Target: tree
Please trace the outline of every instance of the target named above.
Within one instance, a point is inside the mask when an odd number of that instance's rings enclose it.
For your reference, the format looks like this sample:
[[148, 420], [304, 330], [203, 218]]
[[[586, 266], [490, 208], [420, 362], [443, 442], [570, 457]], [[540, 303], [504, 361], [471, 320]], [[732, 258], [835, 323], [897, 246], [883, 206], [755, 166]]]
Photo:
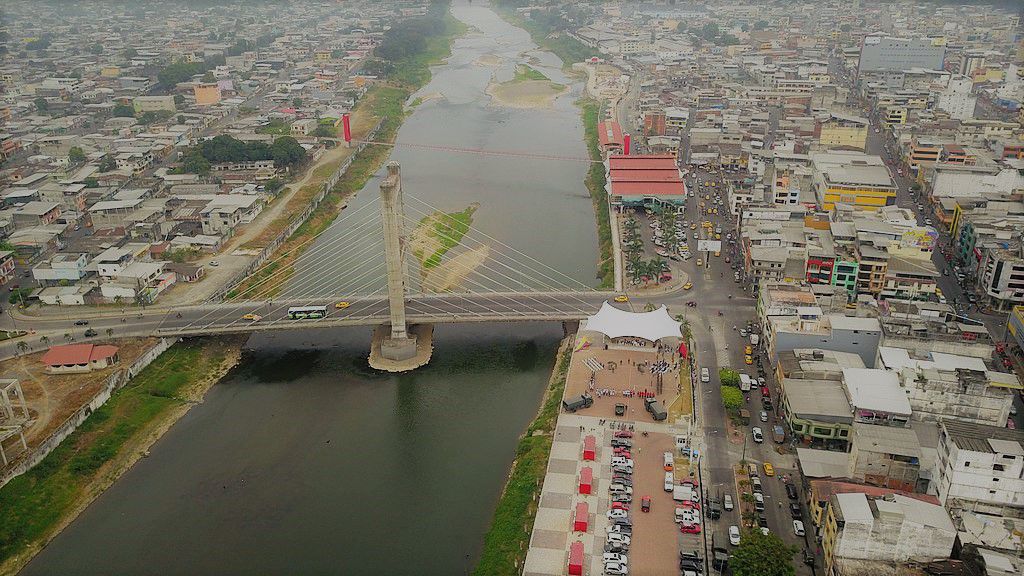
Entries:
[[103, 48], [102, 44], [98, 43], [93, 43], [89, 48], [89, 52], [95, 55], [99, 55], [103, 53]]
[[317, 137], [332, 138], [336, 136], [336, 130], [334, 126], [330, 124], [319, 124], [313, 133], [313, 135]]
[[184, 107], [186, 103], [186, 99], [184, 95], [180, 94], [175, 94], [173, 97], [174, 103], [176, 108], [180, 107]]
[[117, 103], [114, 107], [111, 114], [115, 117], [134, 117], [135, 111], [133, 106], [122, 103]]
[[734, 414], [743, 406], [743, 394], [737, 387], [727, 386], [722, 385], [720, 389], [723, 405], [729, 413]]
[[116, 169], [116, 162], [113, 157], [108, 155], [103, 158], [100, 162], [98, 167], [100, 172], [108, 172], [112, 171]]
[[49, 107], [48, 101], [42, 97], [37, 97], [34, 101], [37, 111], [41, 113], [45, 113], [48, 111]]
[[721, 385], [738, 388], [740, 383], [740, 374], [736, 371], [725, 367], [719, 369], [719, 377]]
[[130, 48], [125, 49], [123, 53], [123, 56], [127, 59], [131, 59], [136, 57], [138, 53], [137, 52], [134, 48], [128, 47]]
[[114, 330], [111, 328], [107, 328], [105, 331], [106, 334], [108, 338], [112, 337]]
[[163, 68], [158, 74], [158, 82], [166, 89], [172, 89], [179, 83], [190, 80], [194, 75], [202, 73], [205, 69], [201, 64], [197, 63], [179, 62], [175, 62]]
[[40, 341], [44, 346], [48, 346], [50, 339], [48, 336], [45, 335], [41, 336]]
[[300, 98], [295, 98], [292, 103], [294, 107], [299, 108], [303, 106], [303, 100]]
[[207, 83], [212, 83], [216, 81], [215, 77], [211, 71], [208, 71], [203, 74], [202, 78], [202, 82]]
[[644, 307], [644, 312], [651, 312], [657, 309], [656, 305], [652, 302], [647, 302]]
[[744, 531], [741, 541], [730, 557], [729, 566], [734, 576], [791, 576], [795, 574], [795, 569], [792, 563], [792, 557], [796, 549], [787, 545], [774, 533], [764, 534], [758, 529]]
[[86, 156], [82, 148], [76, 146], [70, 148], [69, 153], [69, 162], [72, 164], [78, 164], [82, 163], [86, 161]]
[[84, 187], [89, 188], [99, 188], [99, 183], [97, 179], [93, 177], [88, 177], [83, 180]]
[[295, 138], [289, 136], [285, 136], [276, 139], [270, 147], [271, 158], [275, 161], [275, 165], [279, 167], [291, 167], [306, 158], [306, 151], [298, 142]]
[[69, 343], [73, 340], [73, 336], [69, 333], [65, 333], [64, 335], [64, 339]]
[[19, 341], [17, 344], [17, 348], [20, 353], [23, 354], [27, 352], [29, 348], [29, 345], [24, 341]]

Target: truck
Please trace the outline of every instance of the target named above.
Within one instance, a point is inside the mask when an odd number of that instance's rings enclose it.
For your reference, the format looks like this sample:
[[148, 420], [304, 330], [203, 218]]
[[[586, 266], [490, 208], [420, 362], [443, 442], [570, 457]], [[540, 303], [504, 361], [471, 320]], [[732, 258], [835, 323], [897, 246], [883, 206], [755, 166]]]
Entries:
[[774, 425], [772, 431], [772, 435], [775, 442], [780, 444], [784, 442], [785, 438], [785, 434], [784, 429], [781, 425]]
[[706, 508], [706, 513], [709, 518], [714, 519], [718, 519], [721, 517], [722, 507], [720, 499], [716, 497], [713, 497], [708, 500]]
[[644, 400], [646, 409], [652, 416], [655, 421], [665, 420], [667, 417], [667, 412], [660, 401], [652, 398], [645, 398]]
[[744, 392], [748, 392], [751, 390], [753, 379], [749, 375], [741, 373], [740, 376], [740, 390]]
[[698, 502], [700, 501], [699, 491], [694, 489], [694, 487], [689, 484], [679, 484], [674, 486], [673, 491], [673, 500], [679, 502], [689, 501]]
[[563, 400], [563, 406], [566, 411], [572, 413], [581, 408], [587, 408], [593, 405], [593, 398], [589, 394], [585, 393], [584, 394]]

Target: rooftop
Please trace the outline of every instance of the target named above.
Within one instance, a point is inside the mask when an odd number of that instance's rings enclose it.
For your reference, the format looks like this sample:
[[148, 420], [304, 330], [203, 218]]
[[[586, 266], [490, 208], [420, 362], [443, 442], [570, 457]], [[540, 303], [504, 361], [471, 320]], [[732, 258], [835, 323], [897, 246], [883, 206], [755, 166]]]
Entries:
[[945, 435], [956, 445], [958, 449], [984, 453], [1024, 455], [1024, 430], [1018, 430], [1002, 427], [985, 425], [961, 421], [948, 420], [940, 422], [940, 425]]

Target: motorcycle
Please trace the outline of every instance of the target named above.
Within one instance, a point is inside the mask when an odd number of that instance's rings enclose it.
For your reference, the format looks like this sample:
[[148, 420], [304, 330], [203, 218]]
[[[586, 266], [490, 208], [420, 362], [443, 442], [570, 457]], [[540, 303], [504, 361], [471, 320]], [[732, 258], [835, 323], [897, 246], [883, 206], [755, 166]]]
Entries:
[[723, 313], [720, 309], [718, 312], [718, 316], [723, 316]]

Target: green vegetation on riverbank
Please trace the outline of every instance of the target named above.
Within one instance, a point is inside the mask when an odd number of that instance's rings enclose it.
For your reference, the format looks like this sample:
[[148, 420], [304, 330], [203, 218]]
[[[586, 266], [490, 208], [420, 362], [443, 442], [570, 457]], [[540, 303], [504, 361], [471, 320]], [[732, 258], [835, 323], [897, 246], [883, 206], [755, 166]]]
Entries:
[[550, 80], [545, 75], [535, 68], [525, 65], [516, 65], [514, 81], [520, 81], [541, 80], [539, 81]]
[[524, 4], [524, 2], [515, 0], [498, 0], [494, 7], [497, 13], [507, 21], [528, 31], [532, 39], [535, 43], [557, 55], [563, 62], [563, 68], [569, 68], [574, 63], [582, 61], [599, 54], [597, 50], [590, 48], [578, 40], [567, 34], [567, 30], [562, 28], [560, 18], [550, 17], [548, 12], [536, 10], [531, 14], [531, 18], [524, 18], [515, 11], [516, 7]]
[[171, 347], [88, 417], [83, 424], [36, 466], [0, 489], [0, 542], [0, 574], [15, 574], [64, 523], [105, 487], [96, 485], [116, 479], [118, 463], [131, 458], [137, 444], [173, 415], [173, 410], [200, 399], [207, 388], [223, 374], [227, 359], [237, 351], [241, 341], [227, 340], [181, 342]]
[[600, 151], [597, 127], [601, 104], [594, 99], [584, 99], [579, 101], [583, 117], [586, 142], [590, 159], [596, 161], [591, 163], [585, 182], [591, 197], [597, 222], [600, 260], [597, 274], [601, 281], [600, 288], [609, 289], [614, 287], [614, 254], [612, 248], [612, 239], [605, 171]]
[[537, 510], [536, 502], [542, 487], [553, 440], [553, 432], [562, 398], [571, 355], [570, 339], [562, 343], [551, 379], [538, 415], [521, 437], [517, 447], [515, 460], [505, 488], [499, 501], [489, 530], [486, 535], [480, 559], [473, 572], [474, 576], [518, 575], [527, 550]]
[[436, 248], [428, 255], [421, 249], [414, 249], [414, 255], [425, 269], [434, 268], [440, 265], [443, 257], [451, 249], [459, 244], [472, 225], [474, 213], [478, 206], [473, 204], [461, 212], [447, 213], [439, 212], [422, 218], [419, 224], [420, 227], [426, 228], [423, 233], [436, 242]]

